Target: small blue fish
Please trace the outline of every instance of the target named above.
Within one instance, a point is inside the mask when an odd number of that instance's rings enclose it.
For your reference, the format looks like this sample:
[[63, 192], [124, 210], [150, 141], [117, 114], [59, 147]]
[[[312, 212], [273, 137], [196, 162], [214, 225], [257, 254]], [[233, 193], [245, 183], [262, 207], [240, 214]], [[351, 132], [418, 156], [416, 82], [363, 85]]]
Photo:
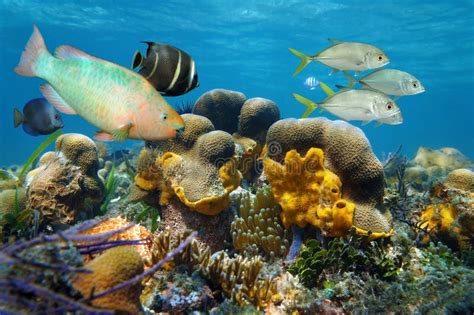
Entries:
[[48, 101], [44, 98], [37, 98], [29, 101], [23, 108], [23, 113], [15, 107], [14, 112], [14, 126], [15, 128], [21, 125], [24, 131], [28, 134], [34, 136], [50, 134], [59, 129], [64, 127], [64, 124], [60, 115]]
[[304, 85], [311, 90], [317, 89], [315, 88], [319, 85], [319, 81], [313, 76], [310, 76], [305, 80]]

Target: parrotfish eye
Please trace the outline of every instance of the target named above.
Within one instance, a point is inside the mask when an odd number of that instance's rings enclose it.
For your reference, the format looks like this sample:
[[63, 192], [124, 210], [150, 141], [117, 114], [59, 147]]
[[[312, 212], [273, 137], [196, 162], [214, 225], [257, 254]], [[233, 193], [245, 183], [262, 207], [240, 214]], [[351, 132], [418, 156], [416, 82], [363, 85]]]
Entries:
[[167, 119], [168, 115], [166, 113], [162, 113], [161, 116], [160, 115], [162, 121], [165, 121]]

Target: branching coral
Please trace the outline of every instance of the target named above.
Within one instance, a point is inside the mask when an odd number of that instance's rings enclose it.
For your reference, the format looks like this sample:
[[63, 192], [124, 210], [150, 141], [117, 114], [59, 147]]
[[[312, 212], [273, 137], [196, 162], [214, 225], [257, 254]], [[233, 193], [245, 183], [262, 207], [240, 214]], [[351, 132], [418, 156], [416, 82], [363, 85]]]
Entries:
[[234, 248], [241, 252], [256, 253], [262, 251], [272, 259], [286, 255], [289, 245], [287, 238], [287, 232], [283, 227], [280, 221], [280, 207], [275, 201], [269, 187], [263, 187], [257, 189], [255, 196], [252, 196], [248, 193], [241, 196], [239, 211], [239, 216], [233, 220], [231, 227]]
[[260, 257], [256, 256], [251, 259], [244, 258], [240, 255], [235, 258], [229, 258], [225, 252], [221, 252], [214, 254], [207, 265], [201, 267], [201, 273], [207, 278], [211, 280], [214, 284], [219, 286], [232, 300], [242, 306], [249, 303], [253, 303], [258, 307], [263, 307], [271, 300], [272, 296], [276, 294], [276, 281], [269, 276], [261, 277], [260, 272], [263, 264]]
[[272, 191], [275, 199], [282, 207], [281, 218], [284, 226], [288, 228], [293, 224], [303, 227], [309, 224], [319, 228], [323, 234], [330, 236], [342, 236], [347, 234], [353, 225], [354, 204], [341, 198], [341, 182], [336, 175], [324, 167], [324, 156], [321, 149], [311, 148], [303, 158], [293, 149], [286, 154], [283, 165], [269, 158], [264, 160], [264, 171], [272, 187]]

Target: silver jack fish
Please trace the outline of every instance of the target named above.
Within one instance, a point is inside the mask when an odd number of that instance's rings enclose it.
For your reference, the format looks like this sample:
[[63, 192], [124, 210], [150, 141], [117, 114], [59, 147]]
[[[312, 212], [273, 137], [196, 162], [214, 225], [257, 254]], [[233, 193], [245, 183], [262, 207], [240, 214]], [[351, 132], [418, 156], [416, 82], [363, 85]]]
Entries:
[[369, 69], [373, 69], [381, 67], [389, 63], [389, 58], [377, 47], [367, 44], [355, 42], [344, 42], [334, 39], [329, 39], [334, 45], [312, 56], [309, 56], [292, 48], [289, 48], [290, 52], [301, 58], [301, 62], [298, 66], [294, 73], [294, 77], [303, 70], [311, 61], [315, 60], [323, 64], [332, 68], [331, 74], [334, 74], [341, 70], [352, 70], [357, 72], [361, 72]]
[[134, 56], [132, 63], [132, 69], [142, 68], [138, 72], [150, 82], [162, 95], [169, 96], [178, 96], [186, 93], [199, 86], [198, 77], [195, 62], [191, 56], [184, 51], [170, 45], [151, 42], [145, 42], [148, 46], [146, 58], [137, 50]]
[[396, 103], [386, 95], [379, 92], [368, 90], [345, 90], [331, 95], [331, 89], [321, 81], [320, 86], [329, 95], [325, 100], [318, 104], [294, 92], [293, 96], [296, 100], [306, 106], [307, 109], [302, 116], [302, 118], [308, 117], [315, 109], [319, 107], [347, 121], [356, 120], [362, 121], [365, 125], [372, 121], [376, 121], [380, 124], [384, 123], [393, 125], [403, 123], [403, 118], [400, 109]]
[[345, 71], [343, 73], [349, 79], [348, 86], [335, 85], [339, 88], [352, 88], [354, 84], [359, 83], [365, 88], [376, 90], [384, 93], [388, 95], [398, 96], [411, 95], [421, 93], [425, 91], [424, 87], [419, 80], [412, 75], [406, 72], [394, 69], [380, 69], [366, 75], [359, 79], [355, 78]]

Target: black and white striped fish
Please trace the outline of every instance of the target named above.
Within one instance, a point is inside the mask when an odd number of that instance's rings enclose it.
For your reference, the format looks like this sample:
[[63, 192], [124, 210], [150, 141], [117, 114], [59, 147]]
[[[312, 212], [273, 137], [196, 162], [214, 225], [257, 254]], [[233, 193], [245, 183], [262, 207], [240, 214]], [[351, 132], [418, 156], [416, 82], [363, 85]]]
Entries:
[[146, 58], [138, 51], [134, 55], [132, 63], [132, 69], [141, 68], [137, 71], [150, 82], [162, 95], [169, 96], [176, 96], [184, 94], [195, 88], [199, 85], [195, 62], [191, 56], [184, 51], [170, 45], [151, 42], [145, 42], [148, 46]]

